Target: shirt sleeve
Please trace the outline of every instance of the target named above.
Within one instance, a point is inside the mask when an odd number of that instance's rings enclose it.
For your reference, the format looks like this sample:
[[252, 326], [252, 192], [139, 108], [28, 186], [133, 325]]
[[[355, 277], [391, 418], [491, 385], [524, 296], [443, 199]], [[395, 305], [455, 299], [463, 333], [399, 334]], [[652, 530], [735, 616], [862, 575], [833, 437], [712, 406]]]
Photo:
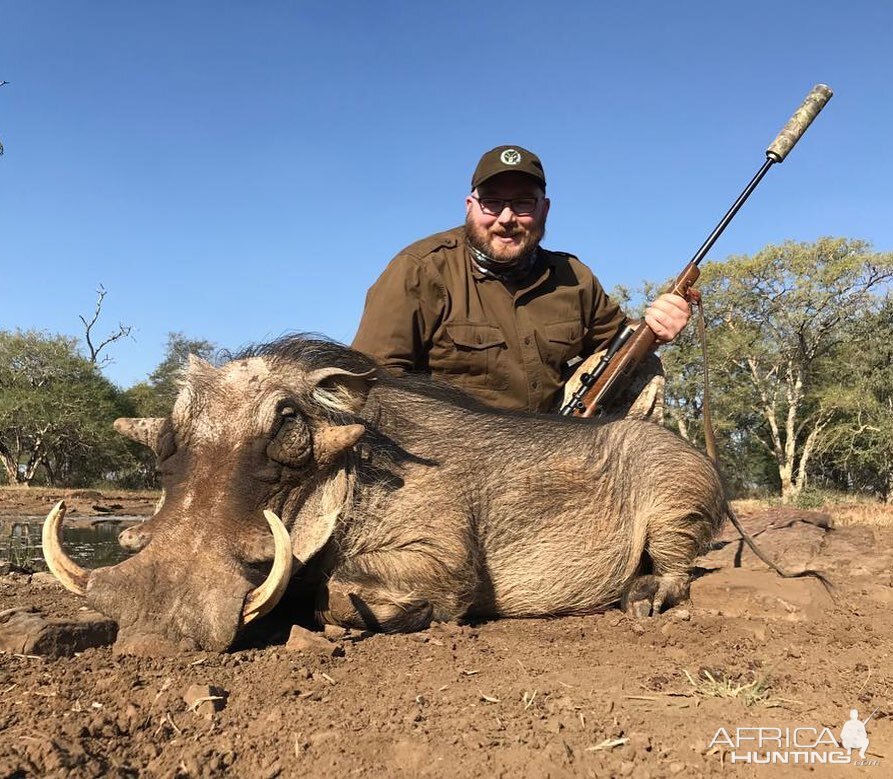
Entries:
[[399, 254], [389, 264], [367, 293], [364, 310], [352, 347], [372, 357], [394, 374], [428, 371], [428, 355], [434, 330], [442, 317], [444, 294], [442, 285], [437, 283], [436, 274], [425, 268], [424, 260], [407, 254]]
[[631, 321], [616, 302], [605, 291], [598, 280], [593, 276], [591, 280], [592, 288], [592, 300], [587, 327], [585, 331], [582, 354], [584, 358], [605, 347], [622, 328], [626, 324]]

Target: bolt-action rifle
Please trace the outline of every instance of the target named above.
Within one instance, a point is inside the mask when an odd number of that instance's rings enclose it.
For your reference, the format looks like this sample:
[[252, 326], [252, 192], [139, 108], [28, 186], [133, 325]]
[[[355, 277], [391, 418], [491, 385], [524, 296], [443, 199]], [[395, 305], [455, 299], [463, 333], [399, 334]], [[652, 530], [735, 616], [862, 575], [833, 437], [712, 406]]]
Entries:
[[[580, 387], [560, 410], [560, 414], [587, 417], [594, 416], [627, 385], [636, 369], [657, 345], [657, 336], [643, 320], [637, 327], [625, 327], [610, 343], [605, 354], [592, 371], [582, 375]], [[812, 90], [766, 151], [766, 160], [716, 227], [667, 291], [681, 296], [690, 302], [697, 300], [697, 291], [692, 289], [700, 274], [698, 265], [773, 164], [782, 162], [833, 94], [831, 88], [819, 83]]]

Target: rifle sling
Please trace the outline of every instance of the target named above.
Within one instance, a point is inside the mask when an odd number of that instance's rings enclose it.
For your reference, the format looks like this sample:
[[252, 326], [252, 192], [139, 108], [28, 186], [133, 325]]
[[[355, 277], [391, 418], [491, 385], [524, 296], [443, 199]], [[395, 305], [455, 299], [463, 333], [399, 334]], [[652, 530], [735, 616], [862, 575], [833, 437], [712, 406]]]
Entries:
[[704, 313], [701, 294], [690, 295], [698, 310], [698, 333], [701, 344], [703, 371], [703, 401], [702, 408], [705, 445], [708, 457], [716, 464], [718, 464], [718, 454], [710, 410], [709, 391], [709, 381], [708, 358], [706, 342], [706, 330]]

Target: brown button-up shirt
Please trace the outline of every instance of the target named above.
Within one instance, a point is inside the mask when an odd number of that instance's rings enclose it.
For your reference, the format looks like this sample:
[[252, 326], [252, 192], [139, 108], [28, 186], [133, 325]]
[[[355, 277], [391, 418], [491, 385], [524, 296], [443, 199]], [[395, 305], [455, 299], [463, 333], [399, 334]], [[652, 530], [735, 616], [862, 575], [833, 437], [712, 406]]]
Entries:
[[368, 292], [363, 315], [352, 346], [371, 356], [393, 372], [426, 372], [461, 388], [489, 404], [501, 408], [540, 411], [554, 410], [563, 381], [562, 371], [569, 360], [590, 355], [614, 336], [627, 319], [617, 304], [610, 299], [590, 270], [572, 255], [540, 249], [528, 283], [512, 293], [499, 280], [483, 275], [469, 259], [463, 226], [418, 241], [397, 254]]

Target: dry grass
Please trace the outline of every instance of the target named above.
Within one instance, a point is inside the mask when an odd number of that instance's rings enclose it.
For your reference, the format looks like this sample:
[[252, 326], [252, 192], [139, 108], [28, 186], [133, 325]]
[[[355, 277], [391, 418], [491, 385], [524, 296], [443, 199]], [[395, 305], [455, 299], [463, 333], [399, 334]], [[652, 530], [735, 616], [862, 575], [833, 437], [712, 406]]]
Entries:
[[730, 501], [735, 512], [739, 514], [746, 514], [761, 511], [780, 505], [777, 501], [773, 500], [748, 498], [744, 499], [737, 499]]
[[[836, 494], [828, 496], [828, 500], [813, 509], [830, 515], [838, 525], [858, 524], [880, 526], [893, 526], [893, 504], [885, 504], [873, 499], [857, 495]], [[752, 499], [732, 500], [733, 509], [739, 514], [747, 514], [785, 506], [780, 500]]]
[[837, 525], [857, 524], [893, 527], [893, 505], [876, 503], [854, 503], [852, 504], [834, 504], [823, 506], [822, 510], [831, 515]]
[[769, 707], [778, 706], [777, 702], [770, 700], [769, 679], [765, 676], [747, 683], [738, 683], [728, 679], [717, 679], [707, 669], [702, 669], [696, 679], [685, 669], [684, 673], [692, 688], [691, 694], [697, 697], [706, 698], [718, 698], [739, 700], [747, 706], [758, 704]]

